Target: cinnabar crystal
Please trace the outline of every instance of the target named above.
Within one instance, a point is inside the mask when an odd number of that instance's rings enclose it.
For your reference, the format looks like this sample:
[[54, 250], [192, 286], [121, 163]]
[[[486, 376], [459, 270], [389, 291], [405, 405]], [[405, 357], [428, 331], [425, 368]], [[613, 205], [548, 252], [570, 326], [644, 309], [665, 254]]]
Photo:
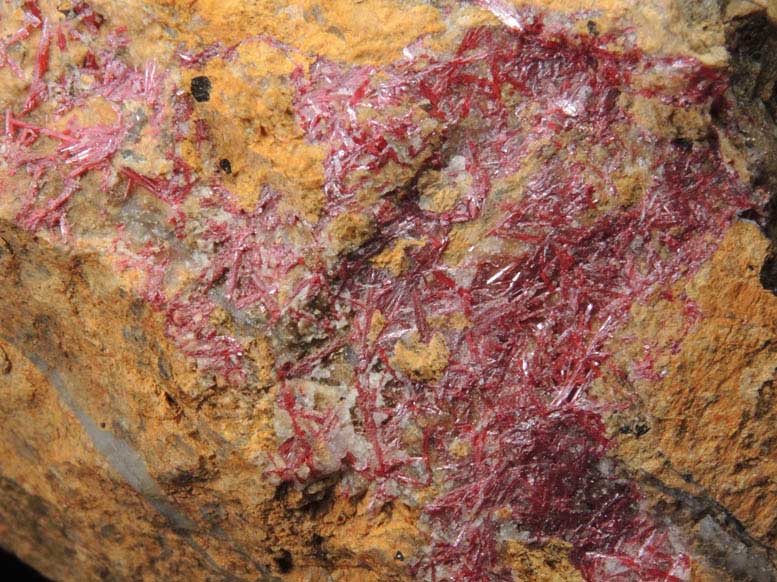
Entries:
[[[242, 328], [292, 337], [277, 354], [278, 411], [289, 425], [266, 473], [275, 479], [302, 482], [339, 472], [371, 484], [376, 501], [400, 497], [416, 503], [424, 491], [423, 524], [432, 542], [427, 554], [407, 561], [420, 580], [467, 582], [512, 579], [499, 554], [506, 538], [540, 544], [553, 536], [571, 543], [573, 561], [589, 580], [687, 581], [691, 563], [671, 531], [639, 509], [639, 492], [609, 461], [601, 406], [587, 394], [606, 367], [614, 368], [610, 344], [627, 322], [631, 305], [663, 293], [707, 259], [737, 211], [758, 204], [755, 196], [723, 162], [715, 132], [693, 142], [664, 138], [637, 124], [628, 103], [642, 98], [680, 109], [724, 106], [725, 78], [692, 59], [646, 56], [617, 33], [582, 35], [538, 12], [516, 10], [502, 0], [480, 0], [504, 25], [468, 29], [452, 54], [436, 54], [420, 40], [405, 51], [406, 58], [382, 67], [347, 66], [321, 58], [292, 75], [296, 118], [308, 139], [329, 148], [324, 165], [326, 204], [316, 225], [282, 204], [284, 193], [265, 185], [255, 209], [243, 211], [215, 176], [206, 181], [177, 155], [175, 145], [189, 138], [200, 148], [210, 139], [206, 122], [192, 119], [195, 103], [210, 99], [210, 79], [195, 75], [189, 91], [168, 88], [153, 61], [140, 69], [128, 66], [119, 56], [130, 41], [120, 30], [106, 37], [107, 49], [84, 56], [69, 78], [46, 79], [53, 34], [34, 2], [26, 2], [27, 25], [0, 45], [0, 65], [23, 77], [23, 70], [5, 49], [37, 35], [35, 68], [24, 109], [5, 112], [4, 151], [8, 168], [29, 178], [16, 222], [32, 231], [57, 228], [68, 236], [67, 209], [88, 174], [101, 171], [106, 196], [120, 180], [119, 199], [149, 195], [169, 212], [162, 224], [133, 237], [130, 226], [116, 219], [116, 247], [124, 266], [145, 273], [144, 298], [166, 315], [166, 333], [201, 369], [237, 386], [251, 383], [253, 371], [244, 354], [248, 339], [226, 333], [214, 316], [220, 308], [231, 314]], [[146, 109], [151, 130], [171, 141], [169, 173], [149, 176], [116, 157], [131, 132], [126, 101]], [[30, 117], [47, 105], [61, 114], [83, 105], [92, 94], [104, 97], [117, 111], [115, 124], [51, 130]], [[333, 360], [350, 367], [350, 377], [333, 404], [319, 390]], [[329, 233], [346, 219], [363, 226], [364, 236], [352, 245], [333, 250]], [[233, 59], [235, 49], [216, 46], [177, 56], [193, 69], [214, 58]], [[73, 9], [86, 34], [101, 35], [102, 18], [82, 1]], [[194, 265], [195, 276], [185, 288], [171, 288], [176, 260]], [[657, 376], [650, 357], [617, 375], [651, 379]], [[64, 52], [80, 38], [57, 30], [57, 47]], [[89, 93], [74, 90], [82, 72], [96, 79]], [[685, 302], [689, 325], [703, 315], [691, 301]], [[260, 36], [242, 42], [261, 41], [291, 51], [279, 41]], [[45, 184], [58, 184], [57, 192], [43, 198]], [[414, 369], [397, 355], [420, 358]], [[229, 175], [232, 163], [223, 159], [218, 166]], [[56, 145], [43, 151], [44, 137]], [[183, 207], [194, 196], [199, 206]]]
[[[371, 214], [379, 234], [337, 265], [337, 296], [354, 313], [348, 342], [358, 361], [356, 379], [358, 416], [373, 453], [354, 462], [358, 472], [375, 483], [378, 495], [406, 495], [409, 490], [434, 484], [441, 493], [425, 507], [433, 546], [429, 557], [414, 564], [417, 575], [434, 580], [472, 581], [512, 579], [499, 560], [499, 541], [511, 535], [539, 543], [552, 536], [573, 543], [572, 559], [590, 580], [687, 580], [690, 560], [667, 532], [638, 509], [639, 491], [608, 467], [603, 421], [587, 391], [609, 360], [608, 343], [628, 319], [630, 306], [653, 295], [699, 267], [737, 211], [754, 204], [750, 191], [723, 162], [714, 136], [690, 144], [670, 141], [635, 125], [627, 105], [632, 98], [649, 98], [681, 108], [706, 106], [722, 96], [726, 85], [717, 73], [691, 60], [649, 57], [636, 49], [610, 51], [614, 36], [582, 36], [545, 26], [542, 15], [503, 8], [497, 11], [509, 27], [470, 29], [453, 55], [418, 54], [383, 68], [345, 67], [320, 58], [308, 75], [296, 72], [298, 118], [311, 139], [331, 147], [325, 166], [329, 218], [346, 211]], [[420, 382], [394, 366], [388, 357], [397, 338], [413, 333], [428, 337], [427, 321], [464, 313], [469, 323], [462, 329], [442, 329], [450, 355], [445, 373], [437, 380]], [[429, 170], [453, 175], [453, 167], [464, 168], [468, 183], [452, 208], [432, 213], [420, 207], [418, 185]], [[370, 260], [402, 237], [427, 242], [410, 252], [410, 268], [398, 275], [376, 267]], [[445, 257], [461, 225], [489, 225], [457, 264]], [[642, 171], [644, 194], [630, 201], [615, 176]], [[291, 437], [300, 447], [327, 438], [323, 422], [315, 432]], [[406, 187], [393, 183], [387, 169], [399, 166], [415, 176]], [[406, 443], [407, 426], [424, 427], [423, 445]], [[386, 321], [376, 340], [366, 338], [376, 312]], [[656, 71], [663, 73], [662, 86], [646, 86], [638, 79]], [[519, 190], [506, 189], [504, 179], [524, 173]], [[312, 457], [294, 453], [287, 461], [312, 464]], [[381, 204], [364, 203], [366, 191], [381, 196]]]

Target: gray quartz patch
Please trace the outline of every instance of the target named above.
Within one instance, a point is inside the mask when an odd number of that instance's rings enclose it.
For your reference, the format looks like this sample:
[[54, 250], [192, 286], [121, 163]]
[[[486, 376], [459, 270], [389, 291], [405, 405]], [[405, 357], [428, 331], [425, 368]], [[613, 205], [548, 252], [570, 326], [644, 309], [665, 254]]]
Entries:
[[144, 496], [154, 508], [168, 519], [174, 529], [178, 531], [191, 531], [196, 528], [193, 521], [175, 509], [167, 499], [157, 482], [150, 476], [144, 459], [131, 445], [111, 432], [100, 428], [94, 420], [82, 410], [71, 394], [58, 370], [52, 368], [43, 360], [35, 354], [28, 354], [29, 359], [55, 388], [60, 398], [76, 417], [98, 450], [130, 486]]
[[[68, 388], [68, 384], [59, 371], [53, 368], [37, 354], [27, 351], [26, 355], [29, 360], [48, 380], [57, 392], [59, 397], [80, 423], [98, 451], [103, 455], [110, 465], [126, 482], [149, 502], [151, 506], [168, 520], [172, 529], [181, 535], [207, 565], [227, 582], [237, 582], [244, 579], [234, 575], [220, 567], [200, 544], [191, 537], [197, 525], [188, 517], [175, 508], [167, 498], [160, 486], [151, 476], [142, 455], [125, 440], [102, 428], [82, 409]], [[276, 580], [272, 577], [268, 577], [264, 568], [260, 568], [261, 576], [260, 580]], [[0, 336], [11, 344], [15, 343], [11, 338]]]

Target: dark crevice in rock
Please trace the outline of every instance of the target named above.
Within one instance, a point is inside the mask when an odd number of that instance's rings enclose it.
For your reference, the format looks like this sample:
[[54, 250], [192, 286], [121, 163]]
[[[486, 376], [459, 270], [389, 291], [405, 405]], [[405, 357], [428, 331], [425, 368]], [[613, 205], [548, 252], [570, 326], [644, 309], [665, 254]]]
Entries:
[[312, 556], [324, 564], [331, 567], [331, 560], [325, 546], [325, 539], [318, 533], [312, 535], [309, 545], [311, 549]]
[[282, 549], [277, 556], [273, 558], [275, 563], [278, 568], [279, 572], [284, 574], [289, 573], [293, 570], [293, 558], [291, 553], [287, 549]]
[[768, 196], [768, 202], [764, 208], [746, 213], [740, 217], [755, 221], [772, 243], [772, 248], [763, 265], [760, 277], [763, 287], [777, 294], [777, 26], [769, 20], [765, 8], [744, 16], [732, 19], [727, 25], [726, 43], [730, 56], [731, 88], [728, 95], [732, 106], [713, 111], [716, 121], [725, 127], [725, 132], [734, 145], [744, 156], [750, 173], [753, 187], [762, 191]]
[[640, 478], [643, 485], [670, 499], [675, 503], [666, 505], [662, 509], [674, 523], [686, 523], [695, 534], [696, 550], [707, 559], [712, 566], [739, 582], [777, 582], [777, 551], [752, 537], [743, 524], [725, 507], [707, 495], [697, 495], [682, 489], [670, 486], [651, 474], [641, 473]]
[[764, 261], [760, 273], [760, 281], [763, 287], [775, 294], [777, 294], [777, 252], [776, 254], [773, 248]]

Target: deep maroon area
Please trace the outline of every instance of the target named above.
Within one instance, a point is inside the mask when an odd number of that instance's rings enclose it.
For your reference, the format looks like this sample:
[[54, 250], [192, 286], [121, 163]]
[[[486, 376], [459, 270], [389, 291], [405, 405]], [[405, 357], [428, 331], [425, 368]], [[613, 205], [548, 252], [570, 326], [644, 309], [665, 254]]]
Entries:
[[[467, 32], [455, 54], [444, 57], [423, 53], [383, 69], [347, 68], [320, 60], [307, 77], [298, 76], [298, 115], [309, 136], [333, 147], [326, 163], [329, 216], [354, 208], [372, 213], [379, 235], [343, 261], [335, 276], [332, 306], [345, 299], [355, 316], [348, 342], [357, 360], [358, 408], [376, 457], [366, 466], [354, 464], [385, 493], [436, 483], [442, 493], [424, 508], [432, 538], [432, 554], [415, 565], [416, 574], [438, 580], [509, 580], [512, 576], [500, 566], [498, 541], [509, 521], [525, 542], [557, 537], [573, 543], [572, 559], [589, 580], [683, 580], [689, 577], [689, 559], [660, 526], [638, 510], [638, 491], [603, 462], [608, 443], [598, 407], [585, 393], [608, 365], [613, 375], [644, 374], [649, 362], [630, 371], [613, 369], [606, 344], [627, 320], [630, 307], [690, 273], [706, 258], [735, 211], [751, 204], [749, 190], [723, 165], [714, 136], [700, 142], [669, 141], [634, 127], [619, 98], [625, 94], [650, 96], [682, 108], [719, 99], [726, 85], [717, 74], [690, 60], [654, 59], [624, 45], [615, 52], [618, 37], [579, 36], [546, 27], [539, 15], [513, 14], [521, 29], [481, 28]], [[418, 383], [392, 368], [389, 356], [397, 336], [414, 329], [427, 341], [431, 316], [465, 312], [472, 326], [462, 331], [445, 330], [451, 362], [439, 382]], [[421, 169], [442, 168], [456, 155], [464, 156], [473, 186], [453, 210], [436, 214], [420, 209], [414, 183], [380, 185], [381, 171], [390, 162], [410, 165], [421, 156]], [[502, 215], [487, 235], [520, 243], [520, 252], [468, 257], [453, 270], [441, 260], [455, 224], [478, 219], [487, 204], [498, 204]], [[533, 145], [541, 141], [553, 152], [530, 177], [518, 201], [491, 202], [494, 181], [519, 169]], [[618, 193], [612, 176], [623, 168], [646, 163], [650, 181], [637, 203], [599, 211], [599, 206]], [[412, 267], [398, 278], [373, 267], [368, 260], [398, 237], [429, 240], [422, 248], [411, 250]], [[320, 418], [314, 430], [297, 428], [297, 436], [284, 445], [288, 471], [311, 461], [311, 443], [326, 438], [326, 418]], [[424, 136], [410, 108], [419, 105], [440, 123], [433, 134]], [[386, 192], [381, 204], [360, 208], [359, 191], [377, 186]], [[376, 343], [365, 337], [376, 309], [388, 320]], [[423, 428], [423, 444], [408, 447], [402, 436], [408, 424]], [[596, 145], [608, 152], [605, 164], [573, 155]], [[636, 86], [634, 78], [660, 71], [666, 86]], [[469, 445], [465, 459], [449, 453], [453, 440]], [[352, 112], [359, 106], [374, 112], [365, 122]], [[520, 98], [505, 99], [508, 89]]]

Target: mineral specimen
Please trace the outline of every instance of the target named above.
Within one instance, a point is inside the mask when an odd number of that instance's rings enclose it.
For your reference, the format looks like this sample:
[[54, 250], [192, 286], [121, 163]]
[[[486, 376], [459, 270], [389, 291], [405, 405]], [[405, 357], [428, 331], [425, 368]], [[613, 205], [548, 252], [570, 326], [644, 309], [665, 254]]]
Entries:
[[0, 376], [1, 448], [0, 541], [55, 579], [448, 580], [773, 580], [777, 576], [773, 389], [776, 300], [770, 293], [767, 248], [777, 184], [777, 6], [665, 0], [634, 7], [616, 2], [514, 4], [505, 0], [318, 2], [63, 2], [28, 0], [2, 3], [0, 58], [4, 120], [0, 159], [0, 266], [3, 276]]

